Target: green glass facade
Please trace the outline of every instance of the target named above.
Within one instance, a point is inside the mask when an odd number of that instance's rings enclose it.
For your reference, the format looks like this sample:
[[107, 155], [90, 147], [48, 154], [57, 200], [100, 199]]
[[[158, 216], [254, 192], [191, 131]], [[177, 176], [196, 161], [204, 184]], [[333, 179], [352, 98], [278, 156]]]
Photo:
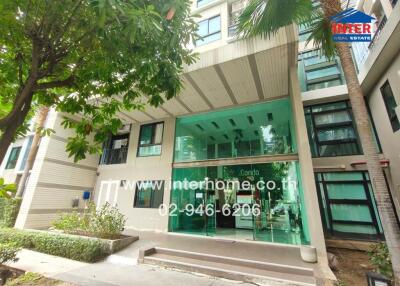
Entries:
[[[230, 231], [238, 233], [247, 239], [292, 244], [307, 244], [309, 240], [307, 229], [306, 215], [303, 199], [303, 191], [299, 182], [298, 167], [297, 162], [274, 162], [274, 163], [184, 168], [174, 168], [173, 173], [174, 184], [171, 197], [171, 209], [169, 225], [170, 231], [213, 236], [225, 235]], [[190, 187], [189, 182], [198, 182], [197, 187]], [[251, 211], [253, 207], [258, 209], [255, 212]], [[277, 185], [273, 188], [272, 180]], [[244, 208], [249, 208], [246, 214]]]
[[[175, 146], [174, 159], [175, 163], [188, 163], [173, 169], [173, 182], [170, 205], [169, 231], [212, 236], [231, 236], [244, 239], [292, 244], [309, 244], [308, 228], [298, 161], [272, 161], [274, 155], [297, 154], [297, 149], [291, 107], [289, 99], [281, 99], [274, 101], [179, 118], [176, 121]], [[223, 165], [223, 159], [244, 158], [259, 158], [266, 155], [270, 156], [269, 163], [240, 164], [241, 160], [230, 160], [229, 165]], [[194, 166], [190, 162], [203, 161], [202, 167]], [[220, 159], [218, 164], [212, 163]]]
[[316, 179], [322, 220], [324, 225], [326, 235], [351, 238], [366, 238], [375, 239], [383, 236], [383, 232], [369, 176], [367, 172], [334, 172], [332, 173], [316, 173]]
[[275, 101], [231, 109], [178, 118], [176, 122], [176, 134], [174, 158], [174, 162], [185, 162], [229, 158], [246, 157], [251, 156], [270, 155], [289, 154], [297, 152], [294, 136], [294, 131], [292, 115], [289, 99], [283, 99]]

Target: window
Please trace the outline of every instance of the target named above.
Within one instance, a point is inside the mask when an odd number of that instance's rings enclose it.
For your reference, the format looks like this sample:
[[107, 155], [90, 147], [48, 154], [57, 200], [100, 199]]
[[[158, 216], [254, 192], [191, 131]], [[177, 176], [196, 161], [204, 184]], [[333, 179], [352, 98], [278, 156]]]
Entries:
[[198, 25], [198, 34], [201, 38], [196, 41], [196, 46], [200, 46], [220, 39], [221, 37], [221, 20], [219, 15], [199, 22]]
[[395, 111], [395, 109], [397, 106], [389, 81], [386, 81], [382, 87], [381, 86], [381, 91], [385, 105], [391, 124], [393, 132], [395, 132], [400, 129], [400, 124], [399, 120]]
[[233, 108], [177, 118], [176, 123], [174, 159], [175, 162], [184, 162], [204, 160], [233, 158], [255, 156], [289, 154], [297, 152], [297, 148], [294, 133], [291, 104], [287, 98], [268, 102]]
[[21, 146], [17, 147], [14, 147], [12, 148], [6, 165], [5, 169], [14, 169], [16, 165], [21, 149]]
[[136, 187], [135, 198], [134, 203], [134, 207], [141, 208], [159, 208], [163, 202], [164, 188], [164, 181], [159, 180], [157, 181], [138, 181]]
[[28, 157], [31, 147], [33, 139], [33, 136], [29, 136], [28, 138], [28, 142], [26, 146], [22, 161], [19, 168], [19, 171], [23, 171], [25, 168], [27, 161]]
[[384, 236], [380, 221], [375, 201], [369, 176], [367, 172], [336, 172], [334, 173], [316, 173], [316, 181], [321, 214], [325, 230], [326, 236], [337, 236], [351, 238], [353, 237], [371, 239]]
[[164, 122], [156, 123], [144, 125], [141, 126], [139, 139], [138, 156], [154, 156], [161, 155], [161, 146], [162, 142]]
[[316, 90], [317, 89], [340, 85], [344, 84], [344, 79], [341, 67], [338, 59], [329, 59], [324, 56], [317, 50], [312, 50], [299, 54], [299, 61], [298, 70], [302, 91]]
[[129, 133], [123, 134], [110, 136], [110, 138], [104, 143], [102, 155], [100, 160], [100, 164], [105, 165], [118, 164], [122, 164], [126, 163], [127, 156], [129, 145]]
[[339, 102], [317, 105], [305, 108], [305, 113], [309, 139], [313, 157], [327, 157], [332, 156], [355, 155], [362, 153], [352, 116], [351, 107], [348, 101]]
[[209, 3], [215, 1], [213, 0], [197, 0], [197, 7], [200, 7], [205, 5]]

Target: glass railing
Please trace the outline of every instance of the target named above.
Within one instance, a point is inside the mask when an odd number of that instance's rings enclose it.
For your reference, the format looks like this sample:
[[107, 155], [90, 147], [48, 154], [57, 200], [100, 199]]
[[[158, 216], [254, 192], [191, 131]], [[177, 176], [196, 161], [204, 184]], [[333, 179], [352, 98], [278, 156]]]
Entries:
[[102, 156], [101, 155], [100, 165], [122, 164], [126, 162], [128, 150], [128, 147], [122, 147], [118, 149], [103, 149]]

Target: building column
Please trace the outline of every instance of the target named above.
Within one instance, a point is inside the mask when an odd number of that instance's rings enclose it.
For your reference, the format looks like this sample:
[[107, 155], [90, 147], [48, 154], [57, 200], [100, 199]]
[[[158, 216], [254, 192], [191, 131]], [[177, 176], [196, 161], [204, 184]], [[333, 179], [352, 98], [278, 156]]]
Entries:
[[299, 159], [299, 163], [305, 204], [308, 224], [308, 230], [310, 235], [311, 245], [317, 249], [318, 260], [320, 264], [324, 266], [320, 275], [325, 278], [328, 277], [334, 277], [328, 266], [326, 247], [320, 212], [317, 193], [314, 176], [312, 160], [305, 119], [300, 87], [297, 75], [297, 68], [292, 66], [289, 70], [289, 93], [291, 101], [294, 121], [296, 130], [296, 136]]
[[393, 10], [393, 8], [391, 2], [388, 0], [380, 0], [383, 10], [387, 18], [389, 18]]

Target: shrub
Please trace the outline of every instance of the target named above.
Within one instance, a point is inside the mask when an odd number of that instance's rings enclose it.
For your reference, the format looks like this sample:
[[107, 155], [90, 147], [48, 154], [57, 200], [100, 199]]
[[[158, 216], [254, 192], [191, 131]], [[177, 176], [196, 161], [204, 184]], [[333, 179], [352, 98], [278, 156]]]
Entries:
[[95, 214], [91, 216], [88, 227], [88, 231], [92, 233], [96, 233], [99, 237], [106, 238], [110, 238], [110, 239], [119, 237], [124, 228], [126, 220], [125, 216], [119, 212], [117, 208], [113, 207], [106, 203], [99, 211], [95, 212]]
[[115, 239], [120, 237], [122, 231], [123, 231], [126, 220], [125, 216], [119, 212], [119, 210], [107, 203], [102, 206], [100, 210], [96, 210], [95, 203], [90, 203], [88, 207], [82, 215], [76, 212], [61, 215], [61, 217], [55, 221], [53, 223], [54, 228], [72, 234], [79, 234], [101, 238], [110, 239]]
[[0, 227], [13, 227], [17, 218], [21, 203], [22, 202], [21, 198], [0, 198]]
[[66, 213], [61, 215], [60, 218], [53, 222], [52, 224], [56, 229], [63, 230], [63, 231], [71, 233], [77, 230], [82, 229], [82, 217], [79, 213], [75, 212], [71, 212], [73, 213]]
[[370, 250], [368, 251], [368, 255], [372, 264], [377, 267], [377, 272], [389, 278], [393, 278], [393, 273], [391, 261], [389, 252], [387, 246], [383, 241], [372, 246]]
[[0, 241], [7, 243], [13, 242], [16, 246], [33, 250], [49, 254], [86, 262], [94, 262], [101, 259], [107, 255], [106, 246], [101, 240], [85, 239], [81, 238], [41, 232], [10, 229], [0, 229]]
[[14, 243], [0, 243], [0, 264], [4, 264], [8, 262], [15, 262], [18, 260], [17, 255], [17, 254], [20, 249], [21, 248], [17, 247]]

